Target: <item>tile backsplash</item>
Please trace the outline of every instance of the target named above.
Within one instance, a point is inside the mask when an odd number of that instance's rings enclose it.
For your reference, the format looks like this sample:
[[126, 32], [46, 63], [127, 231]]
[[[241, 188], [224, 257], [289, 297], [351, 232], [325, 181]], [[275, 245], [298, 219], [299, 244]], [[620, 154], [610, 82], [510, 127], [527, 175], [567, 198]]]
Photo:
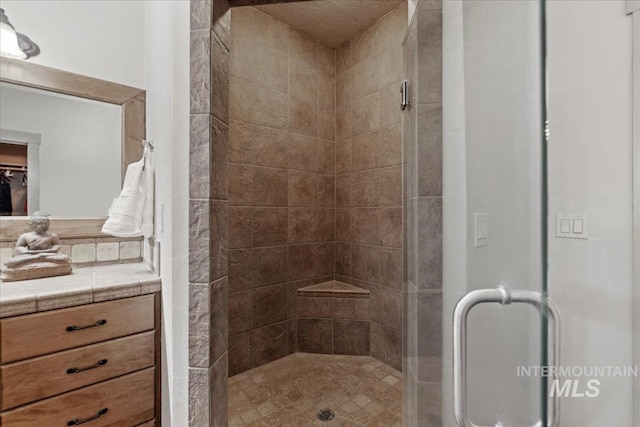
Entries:
[[[70, 257], [73, 267], [84, 267], [113, 264], [142, 262], [143, 258], [143, 237], [125, 238], [106, 237], [84, 238], [60, 238], [62, 248], [60, 252]], [[0, 243], [0, 264], [4, 265], [5, 261], [12, 256], [15, 245], [15, 241], [4, 241]]]

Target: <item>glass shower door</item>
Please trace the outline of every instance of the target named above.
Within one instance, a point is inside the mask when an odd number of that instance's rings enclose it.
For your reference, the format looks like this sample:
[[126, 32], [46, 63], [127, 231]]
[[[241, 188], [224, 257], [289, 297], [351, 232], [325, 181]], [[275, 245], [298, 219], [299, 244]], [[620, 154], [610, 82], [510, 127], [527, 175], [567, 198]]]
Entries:
[[443, 1], [443, 176], [443, 354], [443, 426], [551, 426], [555, 403], [547, 399], [547, 379], [540, 374], [540, 367], [553, 361], [554, 322], [547, 320], [546, 282], [546, 220], [544, 70], [544, 3], [540, 1], [508, 1]]

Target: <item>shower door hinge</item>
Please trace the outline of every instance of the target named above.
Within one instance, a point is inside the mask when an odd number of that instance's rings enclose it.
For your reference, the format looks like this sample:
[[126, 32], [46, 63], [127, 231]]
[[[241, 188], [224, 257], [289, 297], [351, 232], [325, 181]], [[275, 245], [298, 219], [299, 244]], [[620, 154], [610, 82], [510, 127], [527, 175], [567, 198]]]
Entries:
[[406, 80], [404, 80], [401, 85], [401, 110], [405, 110], [408, 105], [409, 105], [408, 92], [408, 84]]

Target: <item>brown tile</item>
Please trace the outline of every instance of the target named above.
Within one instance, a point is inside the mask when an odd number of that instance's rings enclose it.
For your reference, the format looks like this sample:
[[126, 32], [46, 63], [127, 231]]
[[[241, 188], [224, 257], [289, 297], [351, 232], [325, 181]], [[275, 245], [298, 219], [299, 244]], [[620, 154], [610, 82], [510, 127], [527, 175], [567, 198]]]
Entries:
[[333, 336], [334, 354], [360, 355], [368, 355], [370, 351], [370, 321], [346, 320], [333, 320]]
[[233, 207], [229, 207], [229, 217], [228, 222], [229, 232], [229, 247], [233, 249], [236, 248], [250, 247], [253, 245], [252, 232], [252, 208], [248, 207]]
[[352, 47], [352, 57], [353, 65], [375, 54], [376, 52], [376, 43], [375, 26], [370, 26], [351, 39]]
[[400, 49], [396, 46], [391, 45], [387, 45], [379, 49], [379, 59], [378, 63], [380, 75], [379, 83], [381, 88], [395, 83], [399, 83], [402, 78], [402, 68], [398, 65], [402, 63], [402, 49]]
[[340, 208], [336, 210], [336, 240], [341, 241], [351, 241], [353, 237], [353, 230], [351, 216], [351, 210], [346, 208]]
[[436, 369], [442, 366], [442, 291], [425, 291], [419, 291], [417, 295], [417, 328], [418, 336], [417, 345], [418, 365], [416, 373], [419, 381], [442, 381], [441, 369]]
[[190, 31], [190, 113], [196, 113], [209, 114], [211, 109], [210, 102], [211, 86], [210, 82], [211, 74], [211, 34], [209, 30]]
[[252, 83], [242, 79], [231, 76], [229, 90], [229, 106], [230, 118], [247, 123], [255, 123], [255, 104], [253, 100], [256, 96], [258, 88]]
[[211, 305], [210, 286], [207, 284], [189, 284], [189, 366], [208, 368], [212, 362], [211, 360], [210, 347], [212, 338], [211, 323]]
[[319, 206], [330, 207], [335, 207], [335, 177], [332, 175], [322, 175], [319, 177], [318, 190], [318, 202]]
[[211, 114], [225, 124], [229, 123], [229, 78], [230, 56], [229, 52], [217, 35], [213, 32], [211, 35], [211, 52], [210, 56], [211, 60]]
[[[255, 41], [265, 47], [276, 50], [283, 54], [288, 55], [288, 38], [289, 40], [288, 28], [286, 24], [258, 10], [252, 9], [254, 14], [255, 36]], [[235, 13], [235, 9], [233, 9], [233, 13]]]
[[288, 122], [288, 109], [289, 103], [286, 93], [266, 87], [258, 87], [255, 91], [252, 99], [248, 100], [253, 106], [253, 123], [278, 129], [286, 130]]
[[232, 48], [230, 54], [230, 76], [235, 77], [250, 81], [253, 79], [254, 62], [255, 56], [255, 50], [259, 49], [258, 46], [241, 39], [237, 40], [235, 38], [232, 42]]
[[379, 126], [382, 128], [396, 124], [400, 124], [402, 111], [398, 104], [397, 98], [400, 86], [400, 83], [394, 83], [380, 90]]
[[229, 292], [251, 289], [253, 282], [253, 253], [252, 249], [248, 248], [229, 251]]
[[318, 202], [318, 185], [319, 175], [315, 173], [296, 171], [290, 171], [288, 178], [288, 202], [289, 206], [316, 206]]
[[289, 94], [298, 99], [314, 104], [318, 102], [318, 73], [317, 68], [310, 68], [305, 65], [307, 64], [294, 60], [289, 60]]
[[351, 139], [352, 153], [352, 170], [356, 171], [375, 168], [379, 167], [380, 163], [380, 139], [378, 130], [366, 134], [360, 135]]
[[210, 254], [208, 250], [202, 250], [202, 248], [209, 248], [211, 236], [210, 231], [210, 214], [211, 206], [209, 200], [193, 200], [192, 198], [189, 202], [189, 281], [192, 283], [209, 283], [211, 279], [211, 265]]
[[402, 247], [402, 207], [395, 207], [393, 208], [380, 208], [380, 233], [381, 243], [383, 246]]
[[318, 119], [318, 136], [322, 139], [331, 141], [335, 141], [335, 108], [331, 107], [319, 106]]
[[298, 289], [306, 287], [320, 283], [328, 281], [333, 280], [333, 275], [329, 276], [322, 276], [313, 278], [294, 281], [288, 283], [288, 295], [289, 315], [289, 319], [297, 319], [297, 301]]
[[353, 66], [351, 70], [354, 76], [352, 83], [353, 88], [352, 95], [352, 100], [355, 101], [373, 93], [379, 89], [379, 75], [378, 56], [374, 54], [368, 58], [359, 62]]
[[303, 243], [316, 241], [316, 230], [319, 218], [318, 209], [314, 208], [289, 208], [288, 213], [288, 235], [289, 243]]
[[380, 165], [385, 166], [398, 165], [402, 163], [402, 134], [401, 125], [397, 124], [380, 130]]
[[253, 250], [254, 266], [254, 288], [265, 285], [286, 282], [288, 277], [287, 270], [287, 247], [274, 247], [256, 248]]
[[316, 243], [312, 244], [308, 244], [289, 246], [289, 268], [290, 276], [292, 280], [323, 276], [334, 273], [334, 247], [333, 243]]
[[210, 397], [210, 402], [212, 425], [228, 425], [228, 416], [227, 412], [228, 404], [228, 372], [229, 368], [228, 361], [228, 353], [225, 352], [211, 368]]
[[265, 364], [285, 356], [288, 354], [288, 332], [287, 323], [286, 321], [251, 331], [251, 341], [252, 365], [254, 368]]
[[319, 50], [319, 43], [301, 32], [296, 30], [290, 29], [289, 36], [289, 56], [304, 63], [306, 67], [318, 70]]
[[233, 335], [229, 337], [229, 377], [251, 369], [250, 335], [248, 332], [243, 334]]
[[279, 168], [287, 168], [287, 153], [288, 137], [287, 132], [260, 126], [254, 126], [252, 130], [253, 132], [253, 142], [254, 164], [261, 166], [267, 166]]
[[317, 222], [315, 239], [319, 242], [324, 242], [331, 241], [335, 240], [335, 209], [318, 209], [318, 217]]
[[381, 170], [380, 204], [382, 206], [402, 206], [402, 166], [393, 166]]
[[289, 100], [289, 123], [288, 128], [290, 132], [316, 137], [318, 134], [318, 105], [307, 102], [296, 98], [290, 97]]
[[381, 250], [377, 247], [360, 245], [352, 245], [352, 276], [356, 279], [372, 283], [377, 283], [380, 269], [378, 252]]
[[253, 290], [253, 328], [259, 328], [268, 325], [286, 320], [288, 316], [287, 305], [287, 287], [285, 283], [279, 285], [262, 287]]
[[323, 73], [335, 76], [336, 66], [336, 50], [333, 48], [327, 47], [319, 43], [319, 70]]
[[419, 95], [416, 102], [423, 103], [437, 103], [442, 102], [442, 16], [441, 10], [421, 11], [418, 23], [418, 57], [419, 63], [417, 68], [418, 72], [418, 84], [420, 88]]
[[253, 167], [248, 165], [229, 163], [229, 203], [231, 206], [250, 205], [253, 203]]
[[251, 297], [251, 291], [229, 292], [228, 300], [229, 332], [232, 335], [248, 331], [252, 329], [253, 323], [252, 300]]
[[228, 276], [217, 280], [210, 285], [211, 311], [211, 315], [210, 319], [212, 332], [211, 336], [210, 355], [211, 362], [218, 360], [228, 348], [228, 296], [229, 292], [228, 283]]
[[353, 69], [348, 69], [338, 74], [335, 81], [335, 107], [338, 108], [343, 107], [349, 104], [353, 101], [353, 95], [354, 77]]
[[288, 167], [290, 169], [317, 172], [319, 167], [318, 144], [317, 139], [300, 135], [290, 135], [291, 139], [288, 145], [287, 155]]
[[351, 183], [351, 174], [347, 174], [343, 175], [337, 175], [336, 180], [336, 207], [344, 207], [351, 206], [351, 192], [352, 188]]
[[250, 8], [231, 8], [231, 35], [233, 42], [240, 40], [250, 43], [255, 43], [254, 34], [254, 9]]
[[289, 344], [288, 353], [291, 354], [297, 352], [298, 341], [297, 318], [292, 320], [288, 320], [287, 325], [288, 323], [288, 330]]
[[379, 265], [381, 266], [379, 278], [377, 282], [383, 285], [397, 289], [402, 289], [402, 248], [392, 248], [382, 247], [379, 252]]
[[333, 297], [333, 315], [334, 319], [370, 320], [370, 303], [369, 298], [337, 298]]
[[402, 369], [402, 340], [401, 333], [391, 328], [386, 327], [375, 322], [371, 322], [371, 355], [397, 370]]
[[332, 318], [332, 297], [307, 297], [297, 296], [297, 316], [300, 318]]
[[298, 319], [298, 350], [304, 352], [330, 354], [333, 352], [332, 333], [333, 327], [332, 320], [312, 319]]
[[351, 276], [351, 243], [336, 242], [336, 274]]
[[272, 246], [287, 243], [287, 208], [255, 208], [253, 212], [253, 242], [254, 246]]
[[442, 196], [442, 109], [441, 105], [421, 105], [417, 107], [418, 133], [418, 137], [421, 143], [418, 146], [417, 151], [418, 185], [418, 195], [423, 196]]
[[264, 206], [287, 206], [287, 171], [283, 170], [259, 167], [255, 167], [253, 175], [253, 201], [255, 205]]
[[417, 213], [417, 234], [418, 238], [416, 243], [418, 247], [418, 276], [416, 285], [421, 289], [442, 289], [442, 198], [418, 198]]
[[228, 229], [228, 202], [225, 200], [212, 200], [210, 213], [211, 217], [209, 221], [211, 225], [210, 246], [211, 280], [220, 278], [228, 274], [228, 244], [229, 240]]
[[286, 94], [287, 91], [288, 78], [287, 80], [288, 60], [287, 55], [268, 48], [254, 48], [253, 67], [253, 82], [261, 86], [273, 89]]
[[360, 135], [377, 129], [379, 125], [379, 94], [376, 92], [351, 104], [351, 110], [352, 132], [353, 136]]
[[347, 105], [342, 107], [341, 107], [336, 110], [336, 141], [340, 142], [345, 139], [351, 138], [352, 134], [352, 105]]
[[351, 139], [344, 140], [340, 140], [336, 142], [336, 173], [347, 173], [352, 171], [351, 162], [352, 158], [351, 147]]
[[318, 80], [318, 104], [330, 107], [335, 108], [336, 104], [336, 79], [334, 74], [329, 74], [324, 72], [320, 72]]
[[394, 9], [379, 21], [376, 25], [376, 36], [379, 46], [390, 45], [397, 47], [402, 45], [407, 29], [407, 19], [408, 14], [407, 9], [407, 5], [406, 3]]
[[380, 179], [380, 169], [371, 169], [351, 174], [351, 184], [352, 188], [351, 197], [351, 205], [359, 207], [375, 207], [379, 205], [381, 188]]
[[380, 241], [379, 232], [377, 225], [379, 220], [378, 216], [379, 213], [377, 208], [353, 208], [351, 211], [351, 218], [352, 240], [359, 243], [373, 244], [377, 245]]
[[254, 145], [253, 141], [254, 137], [255, 129], [253, 125], [237, 121], [238, 120], [231, 120], [229, 128], [229, 161], [236, 163], [252, 164], [254, 155], [253, 154]]
[[336, 50], [336, 72], [340, 73], [352, 66], [351, 51], [351, 41], [349, 41], [341, 47]]

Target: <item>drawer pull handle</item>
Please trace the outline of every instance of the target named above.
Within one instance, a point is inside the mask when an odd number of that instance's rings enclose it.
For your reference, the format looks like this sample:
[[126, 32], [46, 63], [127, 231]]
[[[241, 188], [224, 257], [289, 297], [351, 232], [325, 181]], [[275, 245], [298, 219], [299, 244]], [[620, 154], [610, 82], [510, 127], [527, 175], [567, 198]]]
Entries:
[[101, 359], [95, 364], [87, 367], [79, 368], [74, 367], [67, 370], [67, 374], [72, 374], [94, 369], [107, 364], [107, 359]]
[[83, 419], [75, 419], [68, 421], [67, 426], [73, 426], [83, 424], [90, 421], [94, 420], [107, 413], [108, 412], [108, 408], [104, 408], [100, 409], [97, 413], [97, 414], [91, 417]]
[[107, 319], [101, 319], [96, 322], [95, 323], [90, 325], [80, 326], [73, 325], [66, 328], [66, 331], [71, 332], [73, 331], [86, 329], [103, 325], [107, 323]]

